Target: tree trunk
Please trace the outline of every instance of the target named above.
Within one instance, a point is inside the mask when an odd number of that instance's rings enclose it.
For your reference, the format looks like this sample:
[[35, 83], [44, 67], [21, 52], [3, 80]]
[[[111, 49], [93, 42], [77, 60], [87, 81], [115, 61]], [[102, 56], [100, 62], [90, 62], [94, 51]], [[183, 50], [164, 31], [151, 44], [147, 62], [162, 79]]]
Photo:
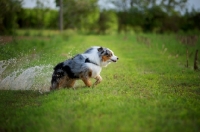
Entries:
[[60, 32], [62, 32], [63, 28], [63, 0], [60, 0], [59, 3], [60, 7], [59, 14], [59, 24]]

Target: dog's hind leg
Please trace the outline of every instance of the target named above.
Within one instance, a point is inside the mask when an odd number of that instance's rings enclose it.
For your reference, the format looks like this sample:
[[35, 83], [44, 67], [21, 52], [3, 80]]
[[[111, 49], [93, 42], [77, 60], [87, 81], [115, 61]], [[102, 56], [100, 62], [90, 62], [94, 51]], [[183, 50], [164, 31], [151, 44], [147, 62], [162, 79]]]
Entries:
[[93, 85], [94, 86], [98, 84], [102, 81], [102, 77], [99, 75], [95, 77], [96, 81]]

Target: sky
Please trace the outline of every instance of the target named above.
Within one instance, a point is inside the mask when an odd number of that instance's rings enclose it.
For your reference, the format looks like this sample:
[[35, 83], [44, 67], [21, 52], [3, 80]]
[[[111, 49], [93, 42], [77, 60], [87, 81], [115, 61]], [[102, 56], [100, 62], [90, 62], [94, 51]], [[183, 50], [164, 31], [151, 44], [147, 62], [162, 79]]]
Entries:
[[[191, 10], [193, 6], [195, 9], [200, 9], [200, 0], [188, 0], [188, 9]], [[38, 0], [23, 0], [23, 7], [28, 8], [34, 8], [36, 5], [36, 1]], [[51, 8], [53, 9], [57, 9], [55, 2], [55, 0], [43, 0], [45, 7]], [[111, 7], [113, 6], [107, 3], [106, 4], [106, 0], [99, 0], [98, 4], [101, 6], [104, 6], [102, 7], [107, 8]]]

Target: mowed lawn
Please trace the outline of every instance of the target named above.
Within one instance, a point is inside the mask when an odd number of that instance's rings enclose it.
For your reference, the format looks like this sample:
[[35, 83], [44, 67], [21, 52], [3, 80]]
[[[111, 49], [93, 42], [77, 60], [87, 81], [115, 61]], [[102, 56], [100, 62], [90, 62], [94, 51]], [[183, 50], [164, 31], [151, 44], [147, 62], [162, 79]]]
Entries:
[[[81, 81], [78, 81], [75, 88], [67, 89], [63, 89], [51, 92], [44, 92], [42, 93], [37, 90], [0, 90], [0, 131], [4, 132], [9, 131], [40, 131], [55, 132], [59, 131], [70, 132], [87, 131], [98, 132], [122, 132], [127, 131], [134, 132], [141, 131], [176, 132], [180, 131], [185, 132], [200, 132], [200, 70], [194, 71], [193, 67], [195, 51], [200, 49], [200, 39], [194, 40], [194, 43], [183, 44], [177, 35], [136, 34], [106, 35], [97, 35], [57, 34], [53, 35], [40, 37], [36, 36], [26, 37], [22, 37], [14, 42], [1, 45], [1, 60], [16, 58], [20, 62], [20, 67], [27, 68], [32, 66], [49, 65], [53, 68], [58, 63], [76, 54], [81, 53], [89, 47], [98, 45], [107, 47], [113, 50], [115, 54], [119, 57], [119, 61], [110, 65], [102, 70], [101, 75], [103, 79], [102, 83], [93, 88], [85, 87]], [[24, 61], [22, 63], [21, 58], [28, 59], [28, 62]], [[12, 67], [5, 69], [9, 72]], [[188, 55], [188, 67], [186, 67], [187, 59]], [[1, 75], [1, 80], [5, 76]]]

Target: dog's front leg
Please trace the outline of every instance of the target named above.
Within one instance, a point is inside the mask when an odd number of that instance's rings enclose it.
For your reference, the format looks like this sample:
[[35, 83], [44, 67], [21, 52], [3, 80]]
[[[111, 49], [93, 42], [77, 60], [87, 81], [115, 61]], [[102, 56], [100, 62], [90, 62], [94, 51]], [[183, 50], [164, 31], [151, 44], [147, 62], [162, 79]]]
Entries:
[[75, 79], [72, 79], [68, 80], [68, 81], [66, 85], [66, 87], [71, 88], [72, 86], [73, 88], [76, 81]]
[[99, 75], [95, 77], [96, 81], [93, 85], [94, 86], [98, 84], [102, 81], [102, 77]]
[[90, 80], [88, 79], [90, 78], [82, 78], [82, 80], [85, 84], [86, 86], [90, 87], [92, 85]]

